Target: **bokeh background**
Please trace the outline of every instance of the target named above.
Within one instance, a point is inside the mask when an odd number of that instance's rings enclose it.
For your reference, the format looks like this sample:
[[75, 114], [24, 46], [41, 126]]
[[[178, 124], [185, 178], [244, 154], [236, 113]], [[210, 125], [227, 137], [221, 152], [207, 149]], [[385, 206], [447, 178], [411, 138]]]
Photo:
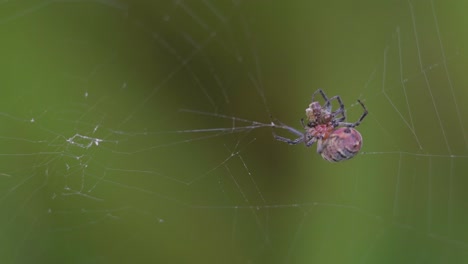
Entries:
[[[0, 88], [0, 145], [0, 263], [463, 263], [468, 261], [467, 195], [468, 153], [466, 67], [466, 5], [460, 1], [289, 1], [183, 1], [4, 1], [0, 3]], [[363, 111], [355, 100], [363, 100], [370, 113], [359, 128], [365, 142], [361, 154], [349, 161], [335, 164], [324, 161], [313, 147], [292, 146], [273, 140], [270, 122], [275, 119], [298, 129], [313, 92], [320, 87], [330, 96], [340, 95], [345, 103], [349, 122], [357, 120]], [[294, 137], [288, 131], [276, 130], [280, 135]]]

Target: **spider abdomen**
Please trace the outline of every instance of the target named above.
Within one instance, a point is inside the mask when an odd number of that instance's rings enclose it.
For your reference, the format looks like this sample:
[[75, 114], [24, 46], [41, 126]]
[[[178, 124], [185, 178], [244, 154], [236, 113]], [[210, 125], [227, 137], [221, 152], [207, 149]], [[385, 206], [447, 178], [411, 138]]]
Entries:
[[335, 130], [331, 133], [327, 139], [318, 141], [317, 152], [326, 160], [332, 162], [337, 162], [350, 159], [354, 157], [360, 150], [362, 146], [362, 137], [360, 133], [355, 129], [347, 127], [342, 127]]

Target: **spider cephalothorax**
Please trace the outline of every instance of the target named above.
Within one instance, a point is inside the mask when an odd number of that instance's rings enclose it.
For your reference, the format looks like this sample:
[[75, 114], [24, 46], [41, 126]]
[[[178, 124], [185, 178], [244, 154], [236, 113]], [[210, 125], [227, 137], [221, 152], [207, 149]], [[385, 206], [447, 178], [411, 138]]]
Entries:
[[319, 102], [313, 101], [306, 110], [307, 124], [304, 124], [304, 120], [302, 118], [301, 122], [304, 128], [307, 132], [306, 139], [306, 144], [313, 144], [314, 141], [310, 140], [319, 139], [324, 139], [328, 138], [328, 135], [333, 131], [332, 116], [329, 110], [322, 108]]
[[[291, 127], [286, 127], [290, 132], [302, 136], [294, 140], [274, 135], [276, 139], [291, 144], [297, 144], [303, 141], [308, 148], [317, 142], [317, 151], [325, 159], [329, 161], [336, 162], [354, 157], [358, 152], [362, 146], [362, 137], [358, 131], [354, 127], [358, 126], [368, 113], [367, 109], [359, 99], [358, 103], [363, 107], [364, 111], [358, 121], [354, 123], [349, 123], [345, 122], [346, 118], [345, 108], [339, 95], [328, 98], [322, 90], [318, 89], [312, 96], [312, 102], [306, 110], [307, 122], [306, 124], [302, 118], [301, 123], [306, 132], [302, 133]], [[322, 105], [314, 99], [319, 92], [326, 102]], [[336, 111], [332, 111], [332, 101], [337, 100], [339, 107]]]
[[308, 119], [308, 123], [309, 125], [318, 124], [324, 124], [330, 122], [332, 117], [330, 111], [332, 109], [326, 109], [322, 107], [318, 101], [312, 101], [312, 102], [306, 110], [306, 115]]

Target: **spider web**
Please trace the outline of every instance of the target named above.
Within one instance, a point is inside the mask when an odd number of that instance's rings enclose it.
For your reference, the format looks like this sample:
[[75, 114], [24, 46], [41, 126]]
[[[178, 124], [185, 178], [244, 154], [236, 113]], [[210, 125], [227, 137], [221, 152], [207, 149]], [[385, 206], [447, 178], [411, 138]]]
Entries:
[[[463, 4], [434, 1], [400, 1], [382, 4], [371, 1], [316, 4], [301, 2], [284, 4], [243, 1], [168, 1], [164, 3], [111, 1], [4, 1], [0, 3], [0, 29], [2, 33], [1, 96], [0, 167], [0, 258], [3, 263], [101, 263], [116, 262], [225, 263], [461, 263], [468, 260], [467, 198], [465, 194], [468, 151], [466, 116], [465, 40]], [[322, 160], [313, 147], [291, 146], [273, 139], [271, 120], [297, 128], [313, 92], [320, 87], [330, 96], [340, 95], [346, 106], [348, 121], [355, 122], [363, 112], [356, 100], [363, 100], [370, 113], [358, 128], [365, 141], [360, 155], [347, 162], [333, 164]], [[295, 137], [280, 127], [275, 131], [285, 137]]]

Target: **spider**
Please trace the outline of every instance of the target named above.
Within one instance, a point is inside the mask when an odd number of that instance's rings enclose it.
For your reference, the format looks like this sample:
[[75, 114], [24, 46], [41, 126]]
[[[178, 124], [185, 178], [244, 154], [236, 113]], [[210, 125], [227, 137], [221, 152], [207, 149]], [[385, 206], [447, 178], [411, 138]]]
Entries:
[[[308, 148], [317, 142], [317, 153], [321, 155], [325, 160], [332, 162], [337, 162], [350, 159], [358, 153], [362, 146], [362, 135], [354, 128], [359, 126], [368, 113], [367, 109], [362, 102], [358, 100], [364, 111], [360, 118], [356, 122], [352, 123], [345, 122], [346, 118], [345, 107], [339, 95], [328, 98], [322, 90], [318, 89], [312, 96], [312, 102], [306, 110], [307, 122], [306, 124], [303, 117], [300, 122], [306, 131], [303, 133], [291, 127], [281, 124], [281, 127], [300, 137], [293, 140], [288, 138], [282, 137], [277, 135], [273, 132], [274, 138], [280, 141], [293, 145], [304, 142]], [[323, 107], [315, 98], [319, 92], [325, 101]], [[337, 100], [339, 107], [336, 111], [332, 111], [332, 101]]]

